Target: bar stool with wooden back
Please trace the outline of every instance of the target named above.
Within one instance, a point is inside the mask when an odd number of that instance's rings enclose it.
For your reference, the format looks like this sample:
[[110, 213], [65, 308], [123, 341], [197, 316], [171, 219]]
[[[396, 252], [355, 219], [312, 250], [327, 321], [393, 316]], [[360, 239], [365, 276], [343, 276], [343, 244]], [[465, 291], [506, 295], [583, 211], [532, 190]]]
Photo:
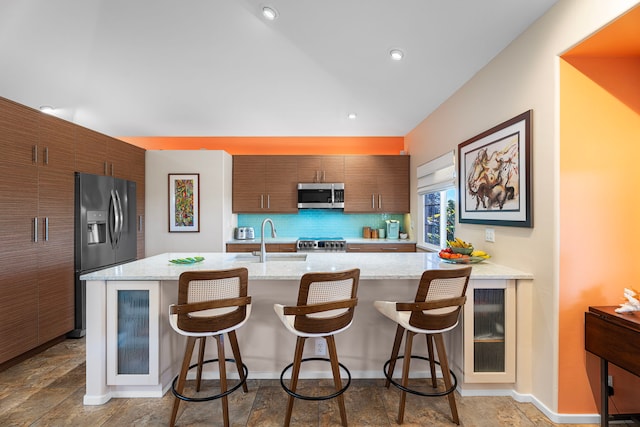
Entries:
[[[383, 370], [386, 378], [386, 387], [392, 384], [401, 390], [397, 424], [403, 424], [407, 392], [422, 396], [447, 396], [451, 410], [453, 421], [459, 425], [459, 420], [454, 393], [457, 383], [457, 379], [449, 367], [442, 334], [456, 327], [461, 310], [466, 301], [466, 291], [472, 267], [443, 270], [427, 270], [422, 275], [414, 302], [375, 301], [374, 306], [385, 316], [398, 324], [390, 360], [386, 362]], [[445, 388], [443, 391], [423, 392], [408, 387], [411, 358], [429, 361], [432, 388], [437, 389], [436, 364], [440, 365]], [[413, 337], [418, 334], [425, 334], [427, 344], [428, 358], [412, 354]], [[392, 378], [397, 359], [403, 359], [403, 368], [401, 384]], [[406, 331], [406, 339], [403, 356], [398, 356], [402, 340]], [[434, 360], [433, 343], [436, 346], [438, 361]]]
[[[169, 425], [174, 427], [177, 417], [180, 401], [199, 402], [222, 399], [223, 418], [225, 427], [229, 426], [228, 395], [242, 386], [244, 393], [248, 391], [246, 383], [248, 370], [242, 361], [235, 331], [245, 323], [249, 317], [251, 309], [251, 298], [248, 294], [248, 271], [246, 268], [210, 271], [186, 271], [179, 276], [178, 304], [170, 305], [170, 324], [176, 332], [187, 337], [187, 343], [181, 370], [172, 383], [172, 392], [176, 396]], [[191, 397], [183, 395], [188, 371], [193, 368], [197, 368], [195, 390], [200, 391], [203, 364], [218, 361], [220, 384], [220, 392], [206, 397]], [[238, 383], [228, 390], [226, 372], [226, 362], [236, 363], [239, 378]], [[205, 345], [207, 337], [214, 337], [217, 342], [217, 359], [204, 360]], [[228, 336], [234, 359], [225, 359], [224, 342], [224, 333]], [[196, 364], [190, 365], [191, 360], [196, 341], [200, 342], [198, 360]]]
[[[284, 425], [289, 427], [295, 398], [307, 400], [325, 400], [337, 397], [342, 425], [347, 427], [347, 420], [343, 394], [350, 385], [351, 376], [348, 370], [338, 359], [334, 335], [348, 329], [353, 320], [360, 270], [353, 269], [348, 271], [325, 273], [308, 273], [302, 276], [296, 306], [274, 305], [274, 309], [286, 328], [297, 337], [293, 363], [284, 368], [280, 378], [282, 387], [289, 395], [286, 415]], [[301, 364], [313, 360], [330, 361], [336, 392], [323, 396], [306, 396], [296, 393]], [[302, 358], [306, 338], [320, 337], [326, 340], [329, 358]], [[348, 383], [343, 388], [340, 373], [341, 368], [348, 374]], [[290, 368], [292, 372], [289, 387], [285, 386], [284, 375]]]

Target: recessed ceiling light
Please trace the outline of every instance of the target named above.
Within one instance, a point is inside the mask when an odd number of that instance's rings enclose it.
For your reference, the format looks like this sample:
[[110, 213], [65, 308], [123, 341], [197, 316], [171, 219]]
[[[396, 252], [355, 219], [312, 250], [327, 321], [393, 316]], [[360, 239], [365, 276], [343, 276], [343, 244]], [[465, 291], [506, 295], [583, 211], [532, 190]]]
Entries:
[[355, 120], [357, 118], [357, 114], [354, 112], [352, 112], [348, 114], [348, 118], [352, 120]]
[[404, 52], [402, 50], [398, 49], [393, 49], [388, 53], [390, 53], [391, 59], [398, 61], [402, 60], [404, 56]]
[[51, 106], [45, 105], [41, 106], [39, 108], [41, 112], [49, 114], [53, 114], [55, 112], [55, 108]]
[[264, 6], [262, 9], [262, 15], [263, 15], [265, 19], [272, 21], [276, 19], [278, 17], [278, 13], [276, 9], [272, 7], [268, 6]]

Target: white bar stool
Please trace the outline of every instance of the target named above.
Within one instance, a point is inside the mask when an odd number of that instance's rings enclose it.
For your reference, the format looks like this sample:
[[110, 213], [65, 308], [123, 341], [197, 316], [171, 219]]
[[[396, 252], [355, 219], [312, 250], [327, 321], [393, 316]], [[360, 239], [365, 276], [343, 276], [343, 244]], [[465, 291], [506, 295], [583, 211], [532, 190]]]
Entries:
[[[466, 301], [466, 291], [472, 267], [442, 270], [427, 270], [422, 275], [414, 302], [375, 301], [374, 306], [385, 316], [398, 324], [390, 360], [386, 362], [383, 369], [386, 379], [385, 387], [392, 384], [401, 390], [397, 424], [403, 424], [407, 392], [422, 396], [447, 396], [451, 410], [453, 421], [459, 425], [459, 420], [454, 393], [457, 383], [457, 379], [449, 367], [442, 334], [456, 327], [461, 310]], [[440, 365], [445, 386], [445, 391], [423, 392], [408, 388], [410, 364], [412, 359], [429, 360], [432, 388], [437, 389], [437, 382], [435, 364]], [[412, 355], [413, 337], [418, 334], [425, 334], [427, 344], [428, 358]], [[401, 384], [392, 378], [397, 359], [403, 359], [403, 368]], [[400, 345], [406, 331], [406, 341], [403, 356], [398, 356]], [[438, 362], [434, 360], [433, 343], [437, 349]]]
[[[342, 425], [347, 427], [347, 420], [343, 394], [349, 386], [351, 381], [351, 375], [347, 368], [338, 361], [334, 335], [347, 329], [351, 325], [357, 300], [356, 296], [360, 272], [359, 268], [346, 271], [327, 273], [308, 273], [302, 276], [296, 306], [286, 306], [279, 304], [274, 304], [274, 310], [287, 329], [297, 337], [294, 359], [293, 363], [284, 368], [280, 376], [281, 385], [289, 396], [284, 426], [289, 427], [295, 398], [307, 400], [325, 400], [337, 397], [341, 417]], [[335, 393], [324, 396], [307, 396], [296, 393], [298, 379], [302, 362], [317, 360], [329, 361], [331, 365], [335, 388]], [[326, 340], [329, 358], [302, 358], [306, 338], [322, 337]], [[292, 372], [289, 387], [285, 385], [283, 378], [286, 371], [292, 368]], [[348, 383], [343, 387], [340, 375], [340, 367], [348, 374]]]
[[[251, 298], [248, 294], [248, 271], [245, 267], [236, 269], [211, 271], [190, 271], [182, 273], [179, 278], [178, 304], [170, 305], [170, 324], [175, 331], [187, 337], [187, 343], [181, 370], [172, 383], [172, 391], [175, 397], [170, 423], [171, 427], [175, 426], [180, 401], [199, 402], [222, 399], [224, 426], [229, 427], [228, 395], [242, 386], [245, 394], [248, 390], [246, 383], [248, 370], [242, 361], [235, 331], [245, 323], [249, 317], [251, 309]], [[204, 397], [191, 397], [183, 395], [187, 374], [190, 369], [197, 367], [196, 391], [200, 391], [202, 368], [205, 363], [218, 362], [220, 381], [220, 393]], [[231, 362], [236, 364], [240, 380], [233, 388], [227, 389], [226, 362]], [[214, 337], [217, 342], [217, 358], [203, 361], [206, 341], [206, 337]], [[223, 334], [228, 335], [234, 359], [225, 359]], [[196, 341], [200, 342], [198, 362], [192, 365], [190, 363]]]

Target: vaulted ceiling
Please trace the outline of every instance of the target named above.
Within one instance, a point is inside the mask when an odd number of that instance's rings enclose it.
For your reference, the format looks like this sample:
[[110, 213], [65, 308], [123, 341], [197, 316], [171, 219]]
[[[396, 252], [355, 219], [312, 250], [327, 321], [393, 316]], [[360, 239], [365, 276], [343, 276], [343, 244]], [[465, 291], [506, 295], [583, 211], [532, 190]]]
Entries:
[[[47, 104], [56, 107], [56, 115], [79, 124], [115, 136], [402, 136], [410, 131], [558, 0], [112, 0], [1, 0], [0, 5], [0, 95], [35, 108]], [[275, 21], [265, 20], [260, 11], [267, 4], [279, 12]], [[401, 49], [405, 54], [402, 61], [390, 60], [390, 49]], [[351, 112], [358, 114], [355, 120], [346, 117]]]

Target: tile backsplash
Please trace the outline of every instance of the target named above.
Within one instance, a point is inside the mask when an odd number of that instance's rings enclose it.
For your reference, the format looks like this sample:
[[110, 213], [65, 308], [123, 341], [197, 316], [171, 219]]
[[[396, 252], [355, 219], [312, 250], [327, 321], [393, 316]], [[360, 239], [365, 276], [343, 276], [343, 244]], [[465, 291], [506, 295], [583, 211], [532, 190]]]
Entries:
[[[238, 226], [254, 227], [257, 235], [259, 235], [262, 222], [265, 218], [272, 218], [279, 237], [336, 237], [351, 238], [362, 237], [362, 228], [366, 226], [373, 228], [386, 228], [385, 220], [400, 220], [400, 228], [404, 231], [404, 214], [344, 214], [342, 210], [326, 209], [305, 209], [296, 214], [237, 214]], [[271, 227], [267, 227], [268, 233]]]

